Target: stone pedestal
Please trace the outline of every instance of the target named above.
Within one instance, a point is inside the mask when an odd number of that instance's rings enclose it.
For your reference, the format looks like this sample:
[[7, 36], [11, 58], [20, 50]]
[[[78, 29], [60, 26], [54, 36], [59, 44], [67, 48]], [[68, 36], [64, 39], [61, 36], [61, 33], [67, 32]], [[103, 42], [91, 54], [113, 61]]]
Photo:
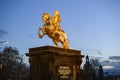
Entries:
[[25, 54], [28, 56], [29, 56], [30, 70], [30, 76], [32, 80], [77, 80], [77, 74], [78, 74], [80, 70], [80, 66], [82, 62], [82, 58], [85, 56], [81, 55], [81, 52], [77, 50], [67, 49], [61, 48], [50, 46], [44, 46], [42, 47], [30, 48], [29, 51], [30, 52]]

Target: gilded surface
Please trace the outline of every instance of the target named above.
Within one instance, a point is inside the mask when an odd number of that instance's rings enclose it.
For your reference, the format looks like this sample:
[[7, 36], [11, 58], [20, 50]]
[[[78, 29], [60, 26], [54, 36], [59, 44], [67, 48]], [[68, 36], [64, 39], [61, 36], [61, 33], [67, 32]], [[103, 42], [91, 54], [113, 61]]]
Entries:
[[38, 34], [39, 38], [41, 38], [45, 35], [49, 35], [47, 36], [49, 37], [53, 40], [54, 44], [58, 47], [58, 43], [60, 42], [61, 43], [63, 48], [69, 48], [69, 46], [67, 36], [65, 32], [64, 32], [59, 24], [61, 21], [61, 20], [60, 16], [59, 11], [55, 10], [57, 11], [54, 11], [54, 16], [52, 16], [48, 13], [44, 13], [42, 17], [42, 22], [44, 23], [42, 27], [43, 28], [38, 28]]

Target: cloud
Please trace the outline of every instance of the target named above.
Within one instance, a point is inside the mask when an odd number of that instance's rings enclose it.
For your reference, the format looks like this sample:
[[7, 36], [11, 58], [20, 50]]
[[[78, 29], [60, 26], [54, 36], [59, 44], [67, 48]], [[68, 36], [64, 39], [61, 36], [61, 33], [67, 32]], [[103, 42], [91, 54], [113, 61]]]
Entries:
[[98, 60], [100, 62], [101, 61], [103, 57], [98, 57], [90, 56], [89, 55], [90, 59]]
[[1, 30], [0, 28], [0, 36], [4, 36], [5, 35], [9, 33], [4, 30]]
[[107, 65], [102, 67], [105, 69], [110, 69], [115, 67], [113, 66], [108, 65], [107, 67]]
[[[119, 68], [120, 70], [120, 56], [110, 56], [108, 60], [104, 60], [100, 63], [104, 66], [103, 67], [107, 69], [107, 68], [115, 68], [113, 69]], [[111, 67], [111, 66], [112, 66], [113, 67]]]
[[10, 42], [6, 41], [1, 41], [0, 43], [4, 45], [4, 44], [8, 44]]
[[[120, 75], [120, 59], [119, 58], [120, 56], [110, 56], [109, 59], [105, 59], [104, 57], [99, 57], [89, 56], [90, 59], [97, 59], [99, 63], [100, 64], [101, 64], [104, 70], [104, 72], [108, 72], [110, 76], [112, 74], [113, 74], [114, 71], [115, 75]], [[115, 59], [114, 60], [114, 58], [115, 58]], [[116, 58], [117, 58], [117, 59], [116, 60]]]
[[120, 68], [120, 61], [116, 61], [118, 62], [111, 62], [111, 66], [112, 65], [116, 68]]
[[101, 62], [107, 63], [111, 63], [110, 62], [109, 60], [105, 60]]
[[118, 61], [115, 62], [110, 60], [105, 60], [101, 62], [102, 66], [103, 66], [104, 72], [110, 73], [108, 74], [111, 75], [114, 73], [116, 75], [120, 75], [120, 62]]
[[120, 32], [119, 27], [115, 26], [117, 27], [110, 27], [112, 28], [108, 27], [110, 28], [105, 28], [108, 32], [116, 34], [120, 34]]
[[101, 55], [102, 54], [101, 50], [95, 49], [82, 49], [80, 50], [84, 53], [91, 54], [96, 54]]
[[112, 60], [120, 60], [120, 56], [110, 56], [109, 59]]

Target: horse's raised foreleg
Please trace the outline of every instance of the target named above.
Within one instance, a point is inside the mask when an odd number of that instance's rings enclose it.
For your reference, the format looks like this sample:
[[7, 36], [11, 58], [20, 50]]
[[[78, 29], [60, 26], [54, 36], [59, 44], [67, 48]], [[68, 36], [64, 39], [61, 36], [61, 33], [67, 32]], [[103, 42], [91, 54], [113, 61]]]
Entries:
[[[45, 34], [43, 32], [42, 28], [38, 28], [38, 34], [39, 38], [42, 38]], [[40, 34], [40, 32], [41, 30], [43, 34]]]

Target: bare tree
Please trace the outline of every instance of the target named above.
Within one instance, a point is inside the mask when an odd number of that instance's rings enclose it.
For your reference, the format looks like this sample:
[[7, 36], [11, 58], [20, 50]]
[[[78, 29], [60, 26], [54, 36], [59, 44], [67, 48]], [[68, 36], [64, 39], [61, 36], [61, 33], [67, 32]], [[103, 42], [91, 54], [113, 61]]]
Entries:
[[23, 58], [24, 57], [20, 56], [19, 52], [16, 48], [10, 47], [5, 47], [1, 53], [0, 54], [0, 59], [1, 57], [0, 62], [2, 65], [2, 67], [0, 71], [1, 71], [0, 76], [1, 79], [0, 80], [5, 80], [9, 78], [13, 80], [17, 80], [15, 79], [19, 80], [20, 78], [27, 77], [29, 72], [28, 68], [27, 68], [25, 63], [23, 63]]

